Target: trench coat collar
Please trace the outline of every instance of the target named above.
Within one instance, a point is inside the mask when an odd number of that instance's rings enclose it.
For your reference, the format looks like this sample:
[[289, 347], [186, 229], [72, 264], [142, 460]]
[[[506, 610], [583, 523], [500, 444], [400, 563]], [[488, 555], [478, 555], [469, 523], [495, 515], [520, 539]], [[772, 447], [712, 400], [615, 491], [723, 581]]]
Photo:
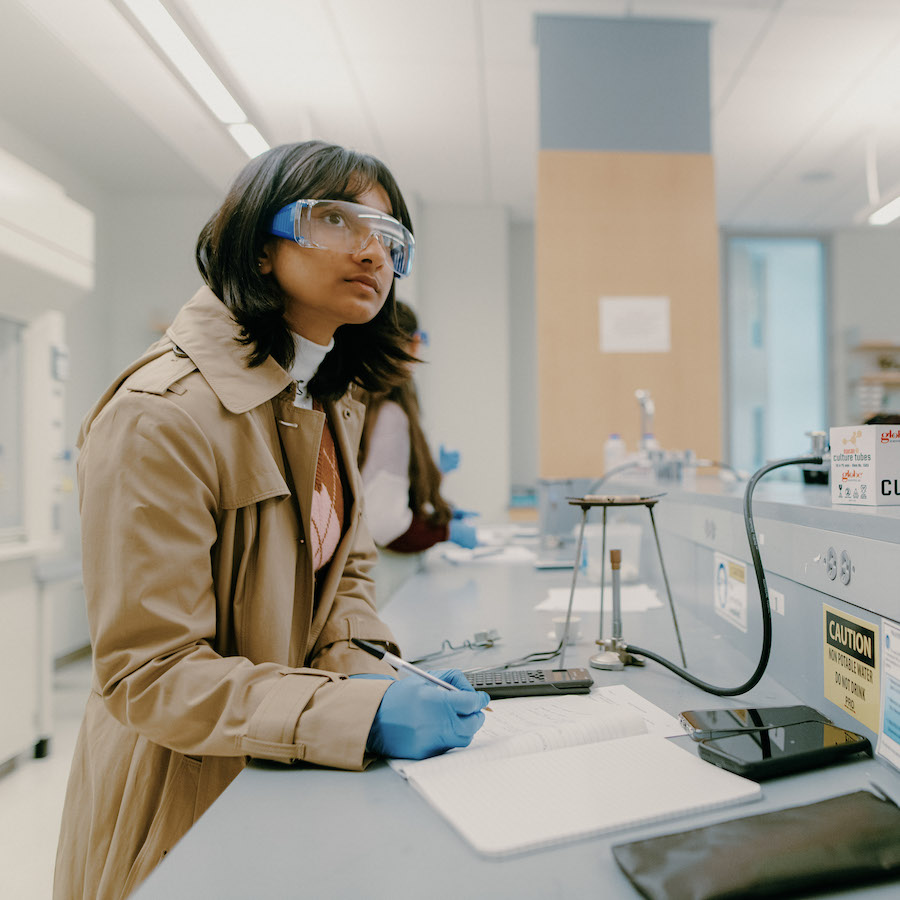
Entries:
[[226, 306], [208, 287], [204, 287], [180, 310], [166, 334], [194, 363], [224, 407], [233, 413], [240, 414], [261, 405], [275, 396], [292, 383], [293, 378], [269, 356], [259, 367], [248, 368], [246, 358], [249, 350], [234, 339], [240, 335], [240, 328]]

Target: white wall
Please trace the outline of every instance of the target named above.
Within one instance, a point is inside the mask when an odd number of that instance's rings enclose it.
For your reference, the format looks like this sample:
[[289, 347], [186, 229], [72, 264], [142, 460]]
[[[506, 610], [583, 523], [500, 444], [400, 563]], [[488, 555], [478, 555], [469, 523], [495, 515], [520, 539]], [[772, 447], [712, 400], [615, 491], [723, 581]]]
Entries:
[[497, 207], [422, 205], [417, 225], [418, 309], [421, 326], [429, 333], [428, 362], [416, 371], [424, 415], [424, 427], [435, 452], [442, 443], [461, 452], [460, 468], [445, 477], [444, 493], [456, 506], [480, 512], [483, 522], [504, 521], [509, 501], [510, 467], [509, 457], [510, 373], [508, 332], [509, 310], [509, 232], [507, 211]]
[[514, 487], [535, 487], [538, 476], [538, 443], [537, 398], [538, 386], [534, 256], [534, 225], [514, 224], [510, 226], [509, 249], [509, 311], [508, 336], [510, 353], [510, 479]]
[[[212, 191], [195, 195], [152, 195], [125, 193], [105, 196], [97, 204], [96, 289], [79, 304], [66, 310], [66, 329], [70, 360], [70, 379], [67, 385], [66, 431], [72, 452], [71, 477], [74, 482], [76, 453], [74, 448], [81, 421], [116, 375], [160, 335], [155, 328], [165, 326], [202, 283], [192, 256], [198, 232], [220, 199]], [[83, 592], [77, 583], [54, 590], [53, 656], [65, 656], [88, 642]], [[63, 510], [65, 555], [79, 557], [81, 546], [77, 494], [73, 490]]]
[[105, 221], [102, 235], [103, 265], [109, 276], [108, 308], [110, 332], [110, 345], [107, 357], [112, 367], [108, 380], [142, 353], [148, 345], [157, 339], [181, 307], [203, 283], [194, 260], [194, 250], [199, 231], [223, 199], [213, 191], [198, 190], [196, 194], [119, 194]]
[[[70, 457], [65, 467], [71, 489], [62, 494], [63, 548], [58, 558], [80, 559], [80, 531], [75, 476], [75, 445], [81, 420], [117, 373], [159, 336], [155, 327], [165, 324], [202, 283], [192, 256], [198, 231], [222, 198], [211, 191], [198, 190], [197, 194], [148, 195], [137, 192], [106, 193], [62, 159], [0, 118], [0, 148], [29, 163], [60, 184], [73, 199], [95, 213], [95, 287], [65, 305], [65, 337], [69, 353], [69, 380], [66, 385], [64, 436]], [[54, 613], [52, 636], [54, 657], [62, 656], [88, 643], [83, 594], [77, 583], [62, 582], [52, 590]]]
[[[848, 344], [853, 345], [859, 340], [900, 343], [900, 226], [888, 226], [883, 228], [862, 228], [835, 232], [831, 239], [832, 308], [831, 321], [832, 382], [831, 393], [833, 400], [832, 425], [854, 424], [857, 410], [852, 383], [865, 366], [865, 360], [848, 351]], [[892, 407], [896, 410], [898, 396], [895, 391]]]
[[[79, 560], [80, 556], [77, 497], [74, 487], [74, 447], [79, 421], [83, 411], [99, 391], [105, 377], [102, 370], [103, 350], [108, 344], [106, 332], [107, 313], [102, 291], [103, 275], [100, 270], [101, 249], [97, 246], [95, 259], [97, 263], [94, 289], [67, 297], [61, 305], [65, 314], [65, 338], [69, 351], [69, 380], [65, 385], [64, 444], [69, 458], [61, 467], [64, 486], [60, 496], [62, 532], [62, 548], [55, 558]], [[24, 161], [61, 185], [72, 199], [91, 211], [99, 223], [107, 206], [107, 194], [68, 163], [0, 117], [0, 148]], [[54, 617], [52, 651], [54, 656], [62, 655], [87, 643], [87, 628], [83, 610], [83, 598], [77, 584], [61, 583], [51, 592]], [[21, 282], [26, 283], [35, 281], [28, 266], [21, 262]], [[13, 302], [30, 305], [36, 298], [20, 295]], [[9, 287], [9, 281], [4, 281], [4, 287]]]

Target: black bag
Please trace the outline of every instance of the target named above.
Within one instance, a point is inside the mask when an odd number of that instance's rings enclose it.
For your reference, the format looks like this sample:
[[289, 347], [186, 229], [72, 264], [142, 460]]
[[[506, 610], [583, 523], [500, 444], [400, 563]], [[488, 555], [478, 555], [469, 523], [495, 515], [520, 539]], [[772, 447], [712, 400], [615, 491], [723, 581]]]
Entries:
[[702, 900], [803, 895], [812, 892], [900, 878], [900, 807], [865, 790], [816, 803], [728, 821], [688, 831], [613, 846], [612, 851], [617, 863], [641, 894], [652, 900]]

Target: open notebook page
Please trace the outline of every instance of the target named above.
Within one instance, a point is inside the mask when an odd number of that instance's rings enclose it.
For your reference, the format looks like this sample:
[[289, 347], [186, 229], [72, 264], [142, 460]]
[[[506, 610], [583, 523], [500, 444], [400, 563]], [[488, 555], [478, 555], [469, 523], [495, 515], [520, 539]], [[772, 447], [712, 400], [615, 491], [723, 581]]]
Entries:
[[712, 765], [658, 735], [645, 734], [502, 759], [460, 760], [460, 765], [414, 769], [408, 775], [409, 781], [477, 851], [487, 855], [504, 855], [759, 798], [761, 794], [760, 785]]
[[415, 769], [464, 765], [480, 759], [492, 759], [539, 752], [560, 747], [624, 737], [647, 731], [645, 721], [635, 709], [614, 705], [594, 693], [590, 694], [514, 698], [491, 701], [492, 711], [485, 713], [485, 722], [468, 747], [425, 760], [391, 760], [392, 768], [404, 775]]

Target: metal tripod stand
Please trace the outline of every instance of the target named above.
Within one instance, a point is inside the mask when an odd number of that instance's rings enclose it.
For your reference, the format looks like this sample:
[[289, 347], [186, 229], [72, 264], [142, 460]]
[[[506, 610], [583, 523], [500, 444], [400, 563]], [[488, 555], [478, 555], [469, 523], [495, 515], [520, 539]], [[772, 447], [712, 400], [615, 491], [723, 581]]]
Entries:
[[653, 511], [655, 505], [663, 495], [658, 494], [653, 496], [611, 496], [588, 495], [578, 498], [568, 498], [568, 504], [582, 508], [582, 521], [578, 535], [571, 587], [560, 657], [560, 668], [565, 668], [565, 657], [575, 589], [582, 553], [584, 533], [589, 511], [594, 507], [601, 506], [603, 511], [600, 618], [598, 642], [601, 652], [590, 660], [592, 666], [599, 668], [622, 668], [627, 664], [643, 665], [643, 661], [625, 652], [621, 632], [621, 618], [617, 602], [614, 607], [613, 631], [620, 631], [610, 639], [605, 639], [603, 635], [606, 561], [606, 537], [607, 511], [608, 507], [643, 506], [648, 510], [679, 649], [683, 665], [687, 665], [668, 578], [666, 572]]

